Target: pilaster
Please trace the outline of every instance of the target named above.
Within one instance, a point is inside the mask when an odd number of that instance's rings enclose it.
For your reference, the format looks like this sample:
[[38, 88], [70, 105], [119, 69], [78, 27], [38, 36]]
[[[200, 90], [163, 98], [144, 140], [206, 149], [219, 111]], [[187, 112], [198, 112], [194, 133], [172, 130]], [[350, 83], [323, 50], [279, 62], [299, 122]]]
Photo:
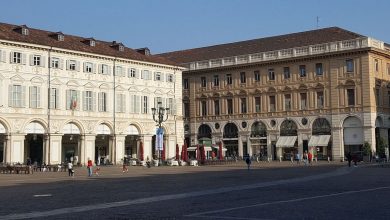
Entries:
[[125, 135], [116, 135], [115, 141], [116, 141], [116, 151], [115, 161], [112, 162], [116, 164], [121, 163], [124, 158], [125, 148]]
[[12, 163], [23, 163], [24, 161], [24, 148], [25, 150], [24, 144], [25, 138], [25, 134], [12, 134], [10, 142], [11, 142], [11, 144], [9, 148], [9, 152], [10, 158], [9, 162]]

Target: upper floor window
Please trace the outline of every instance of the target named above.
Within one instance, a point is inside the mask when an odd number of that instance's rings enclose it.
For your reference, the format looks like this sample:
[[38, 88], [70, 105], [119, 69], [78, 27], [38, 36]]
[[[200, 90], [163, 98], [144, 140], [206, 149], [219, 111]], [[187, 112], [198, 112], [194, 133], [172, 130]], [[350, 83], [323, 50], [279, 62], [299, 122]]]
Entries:
[[94, 111], [95, 107], [94, 107], [96, 102], [95, 101], [95, 93], [91, 91], [83, 91], [83, 110], [86, 111]]
[[105, 92], [99, 92], [98, 95], [98, 111], [101, 112], [106, 112], [107, 110], [107, 93]]
[[268, 69], [268, 76], [269, 80], [275, 80], [275, 73], [273, 68], [269, 68], [271, 69]]
[[186, 102], [184, 104], [184, 117], [190, 117], [190, 103]]
[[140, 96], [132, 94], [130, 96], [130, 113], [140, 113], [140, 106], [141, 108], [140, 100]]
[[39, 55], [32, 55], [32, 61], [31, 59], [32, 63], [31, 61], [32, 64], [30, 65], [37, 66], [41, 66], [42, 64], [41, 56]]
[[206, 77], [201, 77], [201, 87], [206, 87], [207, 84]]
[[114, 72], [115, 74], [115, 76], [120, 76], [124, 77], [125, 76], [125, 72], [123, 67], [121, 66], [115, 66]]
[[155, 81], [161, 81], [162, 77], [162, 76], [161, 72], [155, 72]]
[[307, 107], [307, 94], [305, 93], [300, 93], [300, 110], [305, 110]]
[[284, 97], [284, 103], [285, 111], [287, 111], [291, 110], [291, 94], [285, 94]]
[[377, 72], [379, 72], [379, 60], [377, 59], [374, 60], [375, 70]]
[[276, 102], [275, 97], [276, 96], [272, 95], [270, 96], [269, 97], [269, 111], [271, 112], [275, 112], [276, 110]]
[[24, 107], [25, 105], [25, 86], [17, 85], [9, 85], [9, 106], [12, 107]]
[[261, 110], [261, 97], [255, 97], [255, 112], [260, 112]]
[[220, 115], [220, 113], [219, 100], [214, 100], [214, 114], [216, 115]]
[[300, 65], [299, 67], [299, 71], [300, 77], [306, 77], [306, 66], [304, 65]]
[[37, 86], [30, 86], [30, 108], [40, 108], [41, 106], [41, 88]]
[[233, 100], [231, 99], [227, 99], [227, 113], [229, 114], [233, 114]]
[[206, 116], [207, 114], [207, 102], [205, 101], [201, 101], [201, 116]]
[[232, 83], [232, 75], [230, 74], [226, 74], [226, 83], [229, 85], [233, 84]]
[[283, 70], [284, 75], [284, 79], [289, 79], [290, 77], [290, 68], [288, 67], [284, 67]]
[[70, 89], [66, 91], [66, 109], [71, 110], [79, 110], [80, 96], [80, 91]]
[[143, 114], [147, 114], [148, 112], [148, 96], [144, 96], [140, 97], [142, 98], [142, 109], [141, 109]]
[[56, 68], [56, 69], [60, 68], [60, 59], [58, 58], [50, 58], [51, 62], [50, 61], [51, 68]]
[[22, 53], [18, 52], [13, 52], [12, 55], [12, 63], [16, 63], [21, 64], [22, 62]]
[[174, 75], [172, 74], [167, 74], [167, 81], [170, 82], [174, 82]]
[[240, 75], [240, 83], [246, 83], [246, 79], [245, 72], [241, 72]]
[[152, 75], [149, 70], [143, 70], [142, 73], [141, 78], [147, 80], [151, 80], [152, 79]]
[[84, 65], [84, 72], [91, 73], [93, 72], [93, 64], [89, 62], [85, 62]]
[[380, 104], [381, 97], [380, 96], [381, 92], [380, 94], [380, 90], [381, 89], [377, 88], [375, 90], [375, 96], [376, 104], [378, 107], [381, 103]]
[[318, 91], [317, 94], [317, 108], [323, 108], [324, 106], [324, 95], [323, 91]]
[[136, 69], [134, 68], [130, 68], [129, 71], [129, 77], [131, 78], [135, 78], [136, 76]]
[[355, 104], [355, 90], [353, 89], [347, 89], [347, 96], [348, 106], [354, 106]]
[[390, 63], [387, 63], [387, 74], [390, 75]]
[[183, 85], [184, 89], [189, 89], [189, 79], [187, 78], [186, 77], [183, 81]]
[[346, 62], [346, 68], [347, 72], [354, 72], [354, 63], [353, 59], [347, 59]]
[[246, 98], [242, 98], [240, 99], [241, 105], [241, 113], [247, 113], [247, 107]]
[[219, 86], [219, 76], [218, 75], [214, 75], [213, 80], [213, 85], [215, 86]]
[[126, 95], [124, 94], [116, 94], [116, 112], [121, 113], [127, 112], [126, 111]]
[[49, 100], [50, 98], [49, 107], [51, 109], [59, 109], [59, 92], [58, 88], [50, 88], [50, 95]]
[[99, 67], [99, 74], [110, 75], [110, 69], [108, 65], [104, 64], [100, 64]]
[[319, 76], [323, 75], [323, 67], [322, 63], [316, 63], [316, 75]]
[[261, 81], [260, 80], [260, 71], [256, 70], [255, 72], [254, 70], [254, 80], [257, 82]]

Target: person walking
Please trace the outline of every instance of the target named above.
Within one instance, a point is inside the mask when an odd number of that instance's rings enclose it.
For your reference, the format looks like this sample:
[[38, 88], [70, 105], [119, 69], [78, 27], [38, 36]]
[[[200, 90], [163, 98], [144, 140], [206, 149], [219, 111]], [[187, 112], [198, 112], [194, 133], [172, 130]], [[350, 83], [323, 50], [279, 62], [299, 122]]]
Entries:
[[308, 155], [306, 150], [303, 155], [303, 160], [305, 167], [307, 165]]
[[248, 172], [250, 169], [251, 161], [249, 155], [247, 156], [245, 161], [246, 161]]
[[293, 150], [290, 154], [290, 158], [292, 165], [294, 162], [294, 154]]
[[73, 165], [71, 161], [69, 161], [67, 165], [68, 167], [68, 175], [73, 177], [74, 176]]
[[309, 166], [310, 165], [312, 165], [313, 155], [309, 150], [308, 157]]
[[88, 159], [87, 164], [88, 176], [91, 177], [92, 175], [93, 169], [92, 171], [93, 167], [92, 160]]
[[299, 152], [296, 153], [296, 157], [297, 165], [301, 164], [300, 163], [300, 158], [301, 160]]
[[348, 161], [348, 166], [351, 167], [351, 165], [352, 157], [350, 152], [348, 152], [346, 156]]
[[128, 169], [126, 165], [126, 163], [124, 160], [122, 170], [123, 174], [124, 172], [128, 172]]

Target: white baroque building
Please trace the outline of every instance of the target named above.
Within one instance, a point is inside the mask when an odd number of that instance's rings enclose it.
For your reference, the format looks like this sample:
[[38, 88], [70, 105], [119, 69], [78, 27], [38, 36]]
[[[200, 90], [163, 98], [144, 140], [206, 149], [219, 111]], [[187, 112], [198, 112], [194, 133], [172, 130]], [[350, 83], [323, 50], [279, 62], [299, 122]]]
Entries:
[[181, 104], [182, 96], [182, 69], [170, 61], [151, 55], [147, 48], [134, 50], [114, 41], [108, 42], [68, 35], [58, 32], [52, 32], [34, 29], [27, 27], [0, 23], [0, 163], [25, 163], [28, 158], [39, 163], [58, 164], [73, 158], [75, 163], [85, 164], [89, 158], [95, 161], [103, 159], [115, 164], [120, 163], [125, 156], [131, 156], [140, 159], [140, 145], [143, 149], [143, 159], [152, 158], [154, 151], [156, 124], [153, 120], [151, 109], [158, 105], [170, 108], [168, 120], [162, 124], [164, 132], [165, 157], [169, 158], [175, 156], [176, 144], [182, 147], [184, 135]]

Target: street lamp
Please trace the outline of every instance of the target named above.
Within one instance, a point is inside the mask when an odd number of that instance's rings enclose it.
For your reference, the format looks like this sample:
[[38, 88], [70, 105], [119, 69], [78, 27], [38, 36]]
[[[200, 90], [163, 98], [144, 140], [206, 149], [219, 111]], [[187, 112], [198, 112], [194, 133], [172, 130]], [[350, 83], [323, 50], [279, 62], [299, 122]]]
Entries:
[[[165, 108], [160, 105], [163, 103], [159, 102], [157, 104], [158, 108], [151, 108], [153, 117], [153, 119], [157, 124], [157, 125], [161, 131], [162, 126], [161, 125], [162, 123], [168, 120], [168, 114], [169, 108]], [[161, 152], [159, 147], [158, 149], [158, 156], [159, 162], [161, 165]], [[164, 113], [166, 116], [165, 120], [164, 118]], [[156, 142], [157, 140], [157, 133], [156, 135]], [[156, 116], [157, 114], [157, 118]]]

